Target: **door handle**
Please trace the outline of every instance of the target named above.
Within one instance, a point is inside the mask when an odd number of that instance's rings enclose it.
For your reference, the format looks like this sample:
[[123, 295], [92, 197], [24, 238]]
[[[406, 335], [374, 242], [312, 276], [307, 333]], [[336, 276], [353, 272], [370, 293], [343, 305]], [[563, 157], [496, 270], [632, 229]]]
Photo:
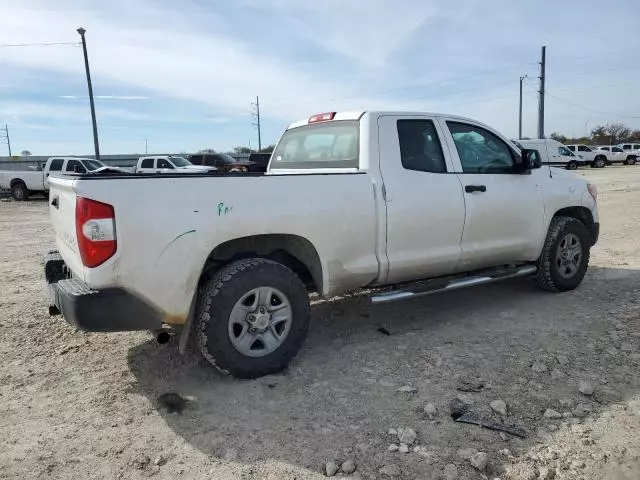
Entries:
[[51, 206], [55, 207], [57, 210], [59, 207], [59, 202], [58, 197], [54, 197], [51, 202]]
[[466, 185], [465, 188], [465, 193], [482, 192], [486, 192], [486, 186], [484, 185]]

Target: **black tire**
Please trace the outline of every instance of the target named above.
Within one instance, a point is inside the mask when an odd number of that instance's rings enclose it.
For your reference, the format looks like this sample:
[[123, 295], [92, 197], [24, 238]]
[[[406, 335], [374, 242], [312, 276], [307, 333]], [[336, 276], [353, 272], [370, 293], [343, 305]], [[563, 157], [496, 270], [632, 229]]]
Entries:
[[567, 164], [566, 169], [569, 170], [576, 170], [578, 167], [578, 163], [575, 161], [571, 161]]
[[[558, 216], [552, 219], [541, 255], [538, 261], [537, 286], [542, 289], [553, 292], [562, 292], [575, 289], [582, 281], [586, 273], [589, 261], [591, 240], [588, 231], [584, 224], [575, 218]], [[568, 234], [572, 234], [579, 239], [582, 253], [581, 262], [574, 274], [569, 278], [563, 277], [560, 272], [560, 267], [557, 263], [556, 256], [561, 243]]]
[[29, 191], [24, 183], [19, 182], [13, 185], [11, 188], [13, 198], [17, 201], [27, 201], [29, 198]]
[[635, 165], [636, 161], [636, 157], [632, 156], [629, 156], [625, 162], [625, 164], [630, 166]]
[[595, 168], [604, 168], [606, 165], [606, 158], [603, 156], [596, 156], [592, 165]]
[[[196, 314], [198, 343], [202, 353], [209, 362], [222, 372], [240, 378], [255, 378], [278, 372], [285, 368], [298, 352], [306, 337], [309, 325], [310, 313], [309, 297], [304, 285], [296, 274], [284, 265], [263, 258], [250, 258], [234, 262], [218, 271], [212, 279], [206, 282], [199, 294], [198, 305]], [[286, 296], [291, 306], [292, 318], [289, 332], [283, 342], [275, 351], [260, 357], [250, 357], [237, 350], [231, 342], [229, 332], [229, 317], [233, 308], [243, 295], [260, 286], [274, 287]]]

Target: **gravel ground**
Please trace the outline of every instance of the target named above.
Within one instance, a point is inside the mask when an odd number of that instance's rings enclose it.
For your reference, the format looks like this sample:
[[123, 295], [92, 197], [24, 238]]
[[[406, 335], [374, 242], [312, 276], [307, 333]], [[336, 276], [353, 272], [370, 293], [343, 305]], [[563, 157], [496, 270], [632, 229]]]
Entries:
[[[592, 265], [581, 288], [557, 296], [537, 290], [528, 279], [459, 291], [393, 305], [372, 307], [364, 297], [315, 304], [309, 339], [287, 372], [247, 382], [221, 376], [194, 352], [180, 357], [174, 344], [158, 346], [147, 333], [93, 334], [76, 331], [59, 318], [48, 318], [41, 259], [54, 244], [45, 201], [0, 203], [0, 478], [133, 479], [153, 477], [160, 479], [322, 479], [327, 471], [352, 478], [449, 479], [640, 479], [640, 262], [639, 243], [640, 167], [611, 167], [579, 173], [594, 180], [600, 189], [601, 239], [592, 252]], [[528, 436], [523, 439], [451, 420], [448, 405], [458, 396], [474, 414], [523, 428]]]

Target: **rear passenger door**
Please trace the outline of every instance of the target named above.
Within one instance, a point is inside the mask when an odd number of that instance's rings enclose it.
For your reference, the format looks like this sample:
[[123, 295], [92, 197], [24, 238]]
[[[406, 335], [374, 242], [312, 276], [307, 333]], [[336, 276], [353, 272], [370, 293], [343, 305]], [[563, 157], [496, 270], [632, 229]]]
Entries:
[[517, 174], [514, 169], [517, 152], [502, 138], [484, 126], [472, 122], [455, 119], [441, 119], [441, 126], [454, 159], [466, 205], [464, 228], [461, 245], [462, 254], [459, 270], [464, 271], [516, 262], [535, 260], [539, 254], [542, 238], [545, 212], [542, 190], [542, 176], [549, 174], [547, 169], [535, 169], [529, 174]]
[[460, 244], [465, 214], [464, 200], [459, 179], [453, 172], [453, 166], [445, 144], [441, 139], [441, 132], [437, 122], [432, 116], [404, 116], [391, 115], [378, 117], [380, 168], [384, 184], [384, 194], [387, 217], [386, 227], [387, 255], [389, 262], [388, 283], [398, 282], [455, 272], [461, 256]]

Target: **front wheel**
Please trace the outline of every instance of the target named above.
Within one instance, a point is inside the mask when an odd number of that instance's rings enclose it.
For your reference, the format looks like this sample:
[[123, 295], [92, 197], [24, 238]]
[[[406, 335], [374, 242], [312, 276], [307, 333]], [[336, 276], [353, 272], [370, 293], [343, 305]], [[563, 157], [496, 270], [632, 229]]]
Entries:
[[606, 161], [604, 157], [600, 156], [600, 157], [595, 158], [593, 164], [591, 165], [595, 168], [604, 168], [606, 164]]
[[285, 368], [301, 347], [308, 330], [310, 314], [309, 297], [304, 285], [296, 274], [284, 265], [263, 258], [250, 258], [234, 262], [218, 271], [212, 279], [206, 282], [199, 295], [197, 313], [198, 343], [205, 358], [221, 371], [239, 378], [254, 378], [278, 372]]
[[567, 164], [566, 169], [571, 170], [576, 170], [578, 167], [578, 165], [576, 161], [571, 161]]
[[628, 157], [625, 163], [630, 166], [635, 164], [636, 162], [636, 157]]
[[544, 290], [555, 292], [562, 292], [574, 289], [579, 285], [585, 276], [588, 265], [590, 253], [590, 237], [584, 224], [575, 218], [569, 217], [554, 217], [550, 225], [541, 256], [538, 261], [537, 285]]

